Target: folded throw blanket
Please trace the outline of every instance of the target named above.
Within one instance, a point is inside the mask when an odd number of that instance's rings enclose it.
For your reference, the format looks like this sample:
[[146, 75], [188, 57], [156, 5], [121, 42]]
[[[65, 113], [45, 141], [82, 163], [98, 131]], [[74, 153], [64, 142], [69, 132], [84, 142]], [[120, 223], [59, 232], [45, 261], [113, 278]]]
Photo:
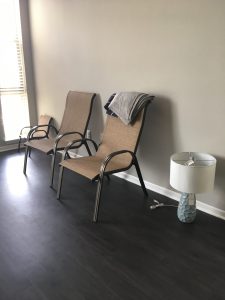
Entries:
[[116, 94], [117, 93], [113, 93], [110, 97], [107, 102], [104, 106], [105, 110], [106, 110], [106, 114], [116, 117], [118, 116], [110, 110], [109, 107], [110, 104], [114, 98]]
[[137, 115], [148, 101], [152, 101], [154, 97], [149, 95], [149, 94], [134, 92], [122, 92], [115, 95], [115, 96], [109, 105], [108, 108], [109, 109], [119, 117], [126, 125], [133, 122], [135, 119]]

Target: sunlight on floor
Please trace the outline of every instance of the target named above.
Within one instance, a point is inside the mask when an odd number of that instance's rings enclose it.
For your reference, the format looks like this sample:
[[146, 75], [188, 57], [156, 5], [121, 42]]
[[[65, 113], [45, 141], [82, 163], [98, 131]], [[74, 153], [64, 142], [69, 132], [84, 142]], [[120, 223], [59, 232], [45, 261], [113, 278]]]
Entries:
[[[24, 199], [20, 197], [24, 195], [28, 192], [28, 185], [27, 178], [23, 173], [23, 162], [24, 158], [23, 156], [17, 157], [11, 157], [6, 163], [6, 179], [10, 194], [18, 196], [18, 197], [19, 202], [20, 201]], [[18, 198], [13, 198], [16, 199]], [[28, 198], [23, 198], [26, 199]]]

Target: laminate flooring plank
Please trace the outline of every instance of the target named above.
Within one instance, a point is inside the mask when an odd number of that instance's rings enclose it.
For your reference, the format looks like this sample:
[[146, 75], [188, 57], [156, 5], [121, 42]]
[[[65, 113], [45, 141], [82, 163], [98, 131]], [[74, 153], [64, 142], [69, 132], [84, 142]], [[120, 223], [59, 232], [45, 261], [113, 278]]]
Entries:
[[109, 182], [106, 180], [104, 185], [98, 225], [91, 222], [93, 212], [96, 186], [86, 179], [72, 172], [65, 172], [61, 202], [57, 201], [55, 191], [49, 187], [50, 158], [36, 151], [32, 151], [31, 159], [28, 160], [27, 177], [22, 174], [24, 153], [10, 152], [0, 154], [0, 300], [37, 300], [81, 300], [85, 299], [130, 300], [146, 300], [150, 299], [163, 300], [178, 299], [187, 300], [223, 300], [225, 293], [225, 241], [224, 237], [225, 227], [224, 221], [198, 211], [196, 221], [192, 224], [183, 224], [178, 221], [175, 208], [171, 207], [150, 211], [149, 206], [154, 198], [172, 204], [178, 204], [172, 200], [149, 191], [150, 197], [146, 199], [140, 187], [113, 176]]

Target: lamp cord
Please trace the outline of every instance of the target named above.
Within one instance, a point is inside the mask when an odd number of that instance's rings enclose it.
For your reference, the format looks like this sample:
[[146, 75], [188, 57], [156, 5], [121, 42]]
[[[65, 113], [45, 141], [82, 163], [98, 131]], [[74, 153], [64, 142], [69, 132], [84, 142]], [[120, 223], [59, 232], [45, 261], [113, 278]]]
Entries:
[[167, 204], [161, 203], [157, 200], [153, 199], [153, 202], [157, 204], [153, 205], [152, 206], [151, 204], [150, 209], [153, 210], [160, 207], [177, 207], [175, 208], [179, 207], [177, 205]]

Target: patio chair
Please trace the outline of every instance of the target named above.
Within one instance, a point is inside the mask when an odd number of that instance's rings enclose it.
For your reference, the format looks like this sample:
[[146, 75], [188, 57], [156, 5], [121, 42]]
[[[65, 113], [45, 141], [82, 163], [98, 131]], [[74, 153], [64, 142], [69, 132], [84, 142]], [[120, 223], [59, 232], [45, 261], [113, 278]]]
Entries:
[[38, 123], [39, 126], [43, 126], [40, 130], [38, 126], [27, 126], [23, 127], [20, 131], [19, 137], [18, 148], [18, 152], [20, 152], [21, 146], [22, 141], [23, 143], [27, 141], [27, 137], [31, 129], [32, 129], [32, 134], [30, 134], [30, 139], [37, 139], [48, 138], [49, 136], [49, 126], [47, 126], [51, 123], [52, 119], [53, 118], [47, 115], [40, 115], [38, 122]]
[[[91, 114], [94, 99], [96, 94], [92, 93], [83, 92], [69, 91], [68, 96], [67, 94], [66, 104], [60, 128], [58, 131], [53, 125], [48, 125], [49, 129], [53, 130], [57, 134], [56, 137], [51, 137], [47, 139], [35, 140], [32, 139], [32, 132], [31, 130], [28, 136], [28, 140], [25, 144], [26, 148], [24, 162], [24, 167], [23, 171], [26, 175], [27, 162], [28, 156], [31, 149], [36, 149], [48, 155], [52, 154], [51, 170], [50, 187], [54, 186], [53, 185], [56, 155], [58, 151], [63, 150], [70, 141], [76, 138], [82, 139], [80, 143], [75, 145], [70, 149], [75, 149], [81, 147], [83, 144], [87, 150], [89, 155], [91, 155], [91, 152], [87, 143], [85, 139], [84, 139]], [[38, 126], [39, 131], [43, 126]]]
[[133, 124], [126, 125], [118, 118], [108, 115], [106, 121], [101, 144], [97, 147], [96, 143], [90, 139], [84, 139], [88, 142], [92, 142], [97, 152], [94, 156], [75, 158], [68, 158], [67, 153], [74, 144], [84, 142], [82, 139], [73, 141], [64, 149], [63, 160], [60, 164], [58, 187], [57, 194], [57, 199], [60, 199], [61, 191], [64, 169], [68, 169], [77, 173], [93, 181], [98, 181], [95, 203], [93, 218], [93, 222], [97, 222], [102, 188], [103, 184], [103, 180], [105, 176], [127, 170], [133, 165], [135, 166], [141, 186], [145, 195], [148, 195], [142, 176], [136, 155], [136, 153], [142, 130], [146, 113], [147, 107], [150, 102], [149, 100], [138, 114]]

